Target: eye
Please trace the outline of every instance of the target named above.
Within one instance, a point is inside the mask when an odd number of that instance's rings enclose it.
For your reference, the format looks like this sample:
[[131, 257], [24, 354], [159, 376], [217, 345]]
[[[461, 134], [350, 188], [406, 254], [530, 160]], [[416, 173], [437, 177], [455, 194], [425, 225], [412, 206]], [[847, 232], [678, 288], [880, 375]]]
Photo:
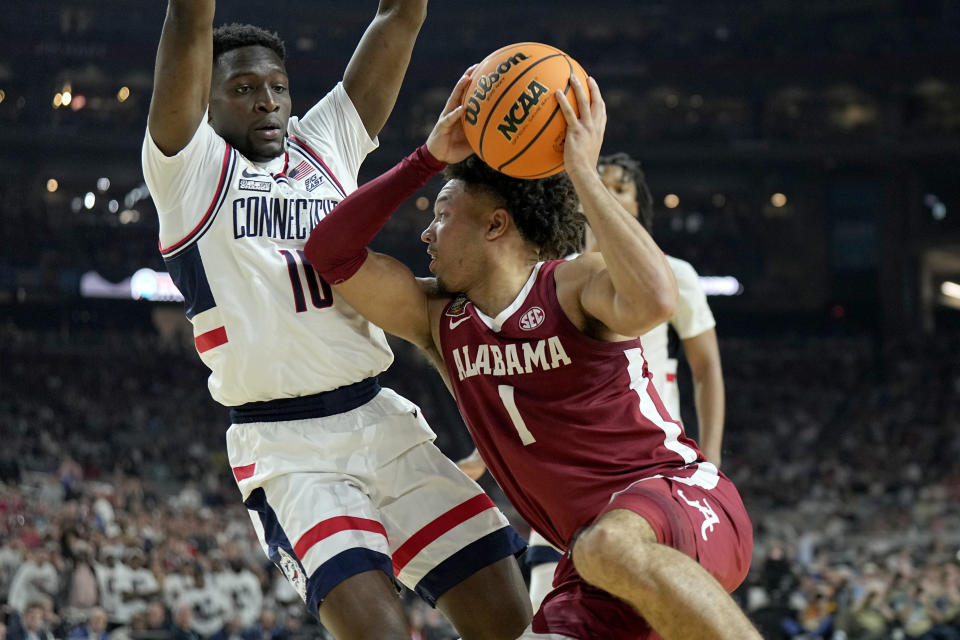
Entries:
[[239, 95], [245, 95], [250, 92], [251, 88], [249, 85], [240, 85], [235, 88], [235, 92]]
[[283, 85], [274, 85], [273, 89], [274, 89], [275, 92], [280, 93], [284, 93], [287, 91], [287, 87]]

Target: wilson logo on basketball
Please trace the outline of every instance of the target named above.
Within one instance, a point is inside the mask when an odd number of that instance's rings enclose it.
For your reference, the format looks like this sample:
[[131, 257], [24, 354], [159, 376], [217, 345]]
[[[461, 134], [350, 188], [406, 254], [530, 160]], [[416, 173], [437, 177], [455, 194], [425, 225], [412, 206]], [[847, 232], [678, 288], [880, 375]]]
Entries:
[[529, 331], [535, 329], [541, 325], [545, 319], [545, 312], [539, 307], [531, 307], [519, 320], [519, 325], [522, 330]]
[[464, 119], [471, 125], [477, 125], [481, 104], [487, 97], [489, 93], [497, 84], [502, 76], [513, 66], [528, 58], [524, 53], [516, 53], [499, 64], [494, 71], [477, 79], [475, 89], [465, 102], [465, 110]]

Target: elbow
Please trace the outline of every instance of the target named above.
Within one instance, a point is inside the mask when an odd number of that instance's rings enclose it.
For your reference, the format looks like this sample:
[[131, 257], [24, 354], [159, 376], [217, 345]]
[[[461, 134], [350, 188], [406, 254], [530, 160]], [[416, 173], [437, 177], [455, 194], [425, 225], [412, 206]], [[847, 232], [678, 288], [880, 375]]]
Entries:
[[654, 322], [653, 326], [669, 321], [674, 315], [678, 301], [678, 288], [675, 280], [672, 278], [652, 291], [645, 301], [647, 312]]
[[671, 290], [660, 293], [654, 297], [653, 305], [654, 311], [660, 319], [660, 323], [668, 321], [675, 313], [678, 300], [678, 295], [675, 283]]
[[394, 0], [392, 1], [382, 0], [379, 8], [379, 12], [382, 16], [396, 20], [405, 24], [414, 31], [419, 31], [426, 19], [427, 13], [427, 0]]
[[316, 271], [322, 272], [323, 254], [321, 250], [321, 245], [319, 241], [319, 233], [315, 230], [310, 234], [304, 247], [304, 254], [307, 260]]

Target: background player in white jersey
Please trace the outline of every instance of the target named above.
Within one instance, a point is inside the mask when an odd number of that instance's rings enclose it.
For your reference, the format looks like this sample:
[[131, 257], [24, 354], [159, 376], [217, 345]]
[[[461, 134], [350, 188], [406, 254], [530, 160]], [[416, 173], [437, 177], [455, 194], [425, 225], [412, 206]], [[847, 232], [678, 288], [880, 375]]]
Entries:
[[[700, 638], [743, 640], [761, 637], [727, 593], [746, 577], [752, 549], [752, 526], [734, 486], [702, 454], [664, 407], [651, 383], [638, 337], [672, 315], [677, 293], [673, 274], [652, 238], [606, 190], [595, 170], [607, 118], [604, 103], [593, 78], [588, 89], [570, 77], [581, 115], [577, 116], [561, 91], [555, 92], [568, 127], [564, 155], [567, 174], [531, 182], [500, 175], [472, 155], [460, 122], [462, 94], [470, 82], [470, 71], [460, 79], [426, 144], [383, 175], [361, 187], [315, 228], [305, 252], [319, 271], [364, 314], [386, 330], [419, 346], [441, 369], [471, 433], [492, 474], [524, 519], [567, 552], [561, 578], [522, 637], [622, 640]], [[398, 206], [447, 163], [454, 162], [434, 206], [434, 218], [422, 235], [437, 279], [417, 279], [403, 263], [364, 248]], [[568, 261], [555, 259], [582, 230], [577, 195], [602, 249]], [[324, 232], [342, 238], [335, 248], [322, 242]]]
[[530, 610], [514, 555], [525, 546], [490, 499], [433, 445], [434, 436], [415, 405], [379, 385], [375, 377], [393, 361], [384, 335], [333, 294], [304, 258], [303, 244], [313, 226], [356, 186], [358, 169], [392, 109], [426, 10], [426, 0], [383, 0], [337, 85], [301, 118], [292, 117], [284, 45], [277, 35], [247, 24], [213, 28], [214, 0], [170, 0], [158, 50], [154, 88], [142, 156], [144, 174], [160, 216], [160, 251], [185, 300], [198, 352], [211, 371], [208, 386], [214, 399], [232, 409], [226, 444], [231, 467], [265, 552], [284, 573], [309, 608], [337, 638], [399, 638], [409, 636], [394, 578], [442, 610], [465, 638], [514, 638], [529, 620]]

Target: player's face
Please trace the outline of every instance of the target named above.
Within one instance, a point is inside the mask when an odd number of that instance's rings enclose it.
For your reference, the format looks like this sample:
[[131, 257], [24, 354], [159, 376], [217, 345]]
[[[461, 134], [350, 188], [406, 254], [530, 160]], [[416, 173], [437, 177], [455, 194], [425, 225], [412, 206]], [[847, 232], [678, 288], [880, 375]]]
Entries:
[[624, 208], [636, 218], [639, 213], [637, 198], [637, 186], [635, 180], [619, 165], [602, 165], [598, 167], [598, 172], [609, 193], [613, 195]]
[[436, 275], [438, 283], [442, 290], [449, 292], [467, 291], [481, 276], [482, 266], [479, 253], [483, 245], [483, 236], [487, 227], [484, 221], [482, 200], [465, 191], [463, 182], [451, 179], [442, 188], [435, 203], [433, 220], [420, 236], [428, 246], [427, 251], [432, 258], [429, 267], [430, 271]]
[[248, 46], [225, 52], [214, 65], [209, 106], [210, 124], [219, 135], [249, 159], [260, 162], [269, 160], [283, 153], [287, 122], [291, 109], [288, 79], [282, 62], [275, 52], [264, 46]]

